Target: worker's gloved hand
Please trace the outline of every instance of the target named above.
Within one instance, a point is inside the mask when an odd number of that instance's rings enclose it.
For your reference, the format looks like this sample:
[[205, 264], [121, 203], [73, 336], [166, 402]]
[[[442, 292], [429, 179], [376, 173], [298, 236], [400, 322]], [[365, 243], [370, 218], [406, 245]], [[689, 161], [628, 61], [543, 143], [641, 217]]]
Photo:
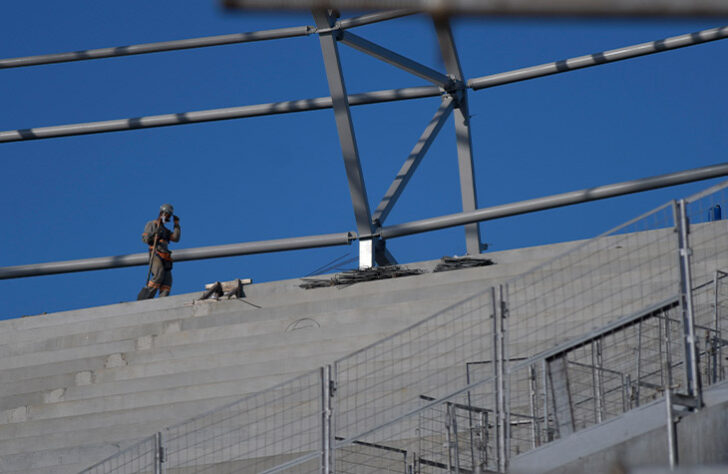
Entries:
[[180, 218], [176, 215], [173, 216], [174, 224], [176, 226], [180, 225], [179, 224], [180, 219], [178, 219]]

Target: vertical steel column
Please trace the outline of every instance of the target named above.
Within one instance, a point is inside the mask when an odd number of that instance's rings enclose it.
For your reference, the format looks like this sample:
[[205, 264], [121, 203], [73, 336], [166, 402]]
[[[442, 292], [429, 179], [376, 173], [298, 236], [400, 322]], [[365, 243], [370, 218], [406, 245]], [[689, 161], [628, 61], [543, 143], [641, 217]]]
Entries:
[[332, 439], [331, 418], [331, 405], [332, 389], [331, 366], [329, 365], [321, 368], [321, 375], [322, 389], [321, 396], [322, 430], [322, 449], [321, 470], [322, 474], [329, 474], [332, 472], [331, 465], [331, 451], [333, 447]]
[[634, 391], [635, 394], [636, 406], [640, 406], [640, 400], [641, 366], [642, 342], [642, 319], [638, 323], [638, 336], [637, 347], [636, 370], [636, 376], [637, 378]]
[[541, 444], [540, 439], [540, 434], [539, 413], [537, 401], [537, 381], [536, 368], [535, 364], [529, 365], [529, 386], [530, 394], [529, 399], [531, 420], [532, 436], [532, 448], [536, 448]]
[[677, 466], [679, 461], [678, 457], [677, 434], [675, 428], [675, 420], [673, 411], [672, 396], [672, 391], [670, 387], [665, 388], [665, 399], [667, 414], [667, 432], [668, 450], [669, 464], [671, 471]]
[[690, 263], [691, 250], [689, 244], [689, 224], [687, 216], [686, 201], [682, 199], [674, 202], [678, 235], [679, 249], [680, 283], [683, 330], [685, 345], [685, 365], [686, 385], [688, 389], [688, 396], [695, 398], [698, 406], [702, 406], [702, 392], [699, 377], [694, 320], [692, 292], [691, 261]]
[[497, 336], [497, 375], [496, 379], [498, 383], [497, 388], [498, 392], [497, 396], [498, 400], [498, 435], [499, 441], [498, 445], [499, 451], [498, 455], [499, 471], [505, 473], [507, 470], [507, 438], [508, 434], [506, 401], [505, 397], [504, 338], [504, 331], [503, 327], [504, 321], [503, 285], [499, 286], [498, 312], [495, 317], [498, 329]]
[[[336, 35], [338, 31], [332, 28], [335, 23], [334, 19], [326, 10], [314, 10], [313, 15], [317, 28], [323, 31], [319, 35], [326, 73], [331, 95], [335, 118], [344, 160], [357, 227], [359, 235], [368, 235], [372, 234], [371, 214], [353, 125], [350, 112], [347, 93], [340, 62]], [[373, 242], [370, 240], [360, 241], [360, 268], [367, 268], [373, 266], [374, 260]]]
[[[434, 23], [444, 62], [448, 73], [455, 81], [456, 86], [452, 92], [456, 107], [453, 113], [455, 124], [463, 212], [473, 211], [477, 209], [477, 196], [473, 170], [472, 141], [469, 126], [469, 115], [467, 95], [467, 90], [463, 82], [463, 75], [448, 18], [437, 18]], [[467, 254], [479, 254], [481, 250], [480, 228], [479, 223], [465, 224]]]
[[155, 435], [155, 457], [154, 474], [163, 474], [164, 470], [165, 455], [164, 450], [163, 436], [162, 432], [157, 432]]
[[497, 295], [495, 287], [491, 287], [492, 314], [493, 324], [493, 350], [492, 363], [494, 374], [494, 428], [496, 443], [496, 459], [499, 471], [501, 466], [502, 452], [501, 446], [503, 442], [501, 435], [501, 378], [499, 360], [499, 347], [500, 343], [499, 332], [499, 315]]
[[595, 372], [596, 377], [595, 384], [597, 404], [597, 423], [601, 423], [604, 419], [606, 415], [604, 395], [605, 397], [603, 378], [602, 374], [603, 370], [602, 341], [602, 337], [592, 342], [593, 360], [593, 364], [596, 367]]
[[509, 362], [510, 358], [508, 348], [508, 294], [509, 286], [506, 284], [501, 286], [501, 356], [502, 372], [504, 375], [504, 388], [505, 434], [505, 469], [508, 470], [509, 461], [511, 450], [511, 441], [512, 437], [511, 428], [511, 371]]
[[714, 383], [723, 379], [723, 353], [722, 349], [723, 345], [722, 340], [722, 335], [720, 323], [719, 301], [719, 286], [722, 273], [725, 278], [725, 273], [716, 270], [714, 282], [714, 319], [716, 347], [716, 354], [717, 362], [715, 365], [715, 369], [716, 373], [714, 379]]
[[541, 359], [541, 363], [542, 383], [543, 411], [544, 409], [543, 422], [546, 437], [545, 442], [549, 442], [553, 440], [552, 429], [550, 425], [549, 416], [548, 384], [547, 371], [547, 363], [545, 359]]
[[672, 370], [672, 357], [671, 359], [672, 352], [671, 343], [672, 343], [670, 323], [669, 313], [667, 311], [663, 310], [664, 319], [665, 323], [665, 363], [666, 379], [665, 386], [668, 388], [672, 388], [673, 383]]

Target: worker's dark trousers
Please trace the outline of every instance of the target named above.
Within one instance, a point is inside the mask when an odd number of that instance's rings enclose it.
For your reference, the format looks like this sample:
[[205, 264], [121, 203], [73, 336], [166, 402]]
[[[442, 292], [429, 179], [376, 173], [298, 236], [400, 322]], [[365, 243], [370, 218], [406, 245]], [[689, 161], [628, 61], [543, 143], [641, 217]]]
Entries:
[[154, 297], [158, 289], [159, 291], [159, 296], [162, 297], [168, 296], [170, 292], [172, 284], [172, 275], [171, 273], [172, 265], [171, 261], [162, 260], [158, 255], [155, 255], [152, 262], [151, 269], [152, 276], [146, 287], [141, 290], [137, 299], [139, 300], [155, 298]]

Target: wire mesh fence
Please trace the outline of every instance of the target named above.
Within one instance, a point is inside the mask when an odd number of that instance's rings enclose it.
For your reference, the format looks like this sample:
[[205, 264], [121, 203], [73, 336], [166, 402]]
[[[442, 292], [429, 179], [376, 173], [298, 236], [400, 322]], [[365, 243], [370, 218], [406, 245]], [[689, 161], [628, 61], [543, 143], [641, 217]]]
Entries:
[[157, 434], [144, 439], [111, 457], [97, 464], [82, 471], [81, 474], [158, 474], [158, 439]]
[[456, 388], [465, 386], [467, 382], [466, 364], [471, 361], [480, 360], [484, 354], [491, 354], [493, 349], [493, 322], [494, 302], [490, 291], [486, 291], [448, 308], [422, 322], [340, 360], [335, 362], [334, 371], [337, 387], [334, 404], [335, 435], [345, 439], [355, 437], [419, 408], [422, 396], [438, 398], [448, 395]]
[[166, 473], [171, 474], [203, 473], [208, 474], [245, 473], [259, 473], [287, 463], [296, 468], [295, 472], [318, 472], [320, 468], [320, 458], [323, 423], [322, 418], [322, 392], [323, 376], [320, 368], [273, 388], [244, 398], [234, 403], [166, 429], [164, 433], [164, 440], [166, 451]]
[[[728, 349], [728, 220], [723, 220], [722, 209], [728, 209], [728, 182], [682, 201], [669, 203], [583, 244], [498, 287], [488, 288], [374, 344], [308, 374], [165, 430], [162, 437], [166, 452], [166, 473], [330, 473], [363, 474], [381, 472], [416, 474], [421, 473], [505, 471], [509, 459], [551, 441], [605, 421], [664, 396], [665, 389], [691, 394], [692, 380], [703, 386], [725, 380]], [[149, 457], [154, 458], [141, 443], [136, 451], [124, 452], [103, 470], [84, 472], [124, 474], [149, 471]], [[686, 344], [688, 331], [695, 330], [696, 347]]]
[[418, 399], [419, 408], [389, 423], [337, 448], [335, 455], [335, 472], [362, 474], [372, 474], [380, 472], [419, 474], [450, 472], [483, 472], [497, 468], [495, 412], [484, 405], [492, 406], [494, 378], [492, 376], [446, 397], [437, 399], [422, 394]]

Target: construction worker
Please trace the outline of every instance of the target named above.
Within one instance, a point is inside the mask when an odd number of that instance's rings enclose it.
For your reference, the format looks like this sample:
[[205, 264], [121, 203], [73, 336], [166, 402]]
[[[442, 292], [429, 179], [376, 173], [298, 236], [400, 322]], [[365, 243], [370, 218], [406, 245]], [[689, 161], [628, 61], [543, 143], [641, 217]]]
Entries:
[[[151, 276], [148, 280], [146, 287], [142, 288], [137, 299], [140, 300], [153, 298], [159, 289], [159, 297], [165, 297], [169, 295], [172, 284], [172, 263], [171, 252], [168, 247], [169, 242], [176, 242], [180, 241], [181, 230], [178, 216], [174, 215], [174, 207], [170, 204], [162, 204], [158, 218], [152, 221], [147, 222], [142, 237], [142, 241], [149, 246], [150, 254], [150, 268]], [[173, 219], [174, 231], [171, 231], [164, 226], [164, 222], [169, 222]]]

